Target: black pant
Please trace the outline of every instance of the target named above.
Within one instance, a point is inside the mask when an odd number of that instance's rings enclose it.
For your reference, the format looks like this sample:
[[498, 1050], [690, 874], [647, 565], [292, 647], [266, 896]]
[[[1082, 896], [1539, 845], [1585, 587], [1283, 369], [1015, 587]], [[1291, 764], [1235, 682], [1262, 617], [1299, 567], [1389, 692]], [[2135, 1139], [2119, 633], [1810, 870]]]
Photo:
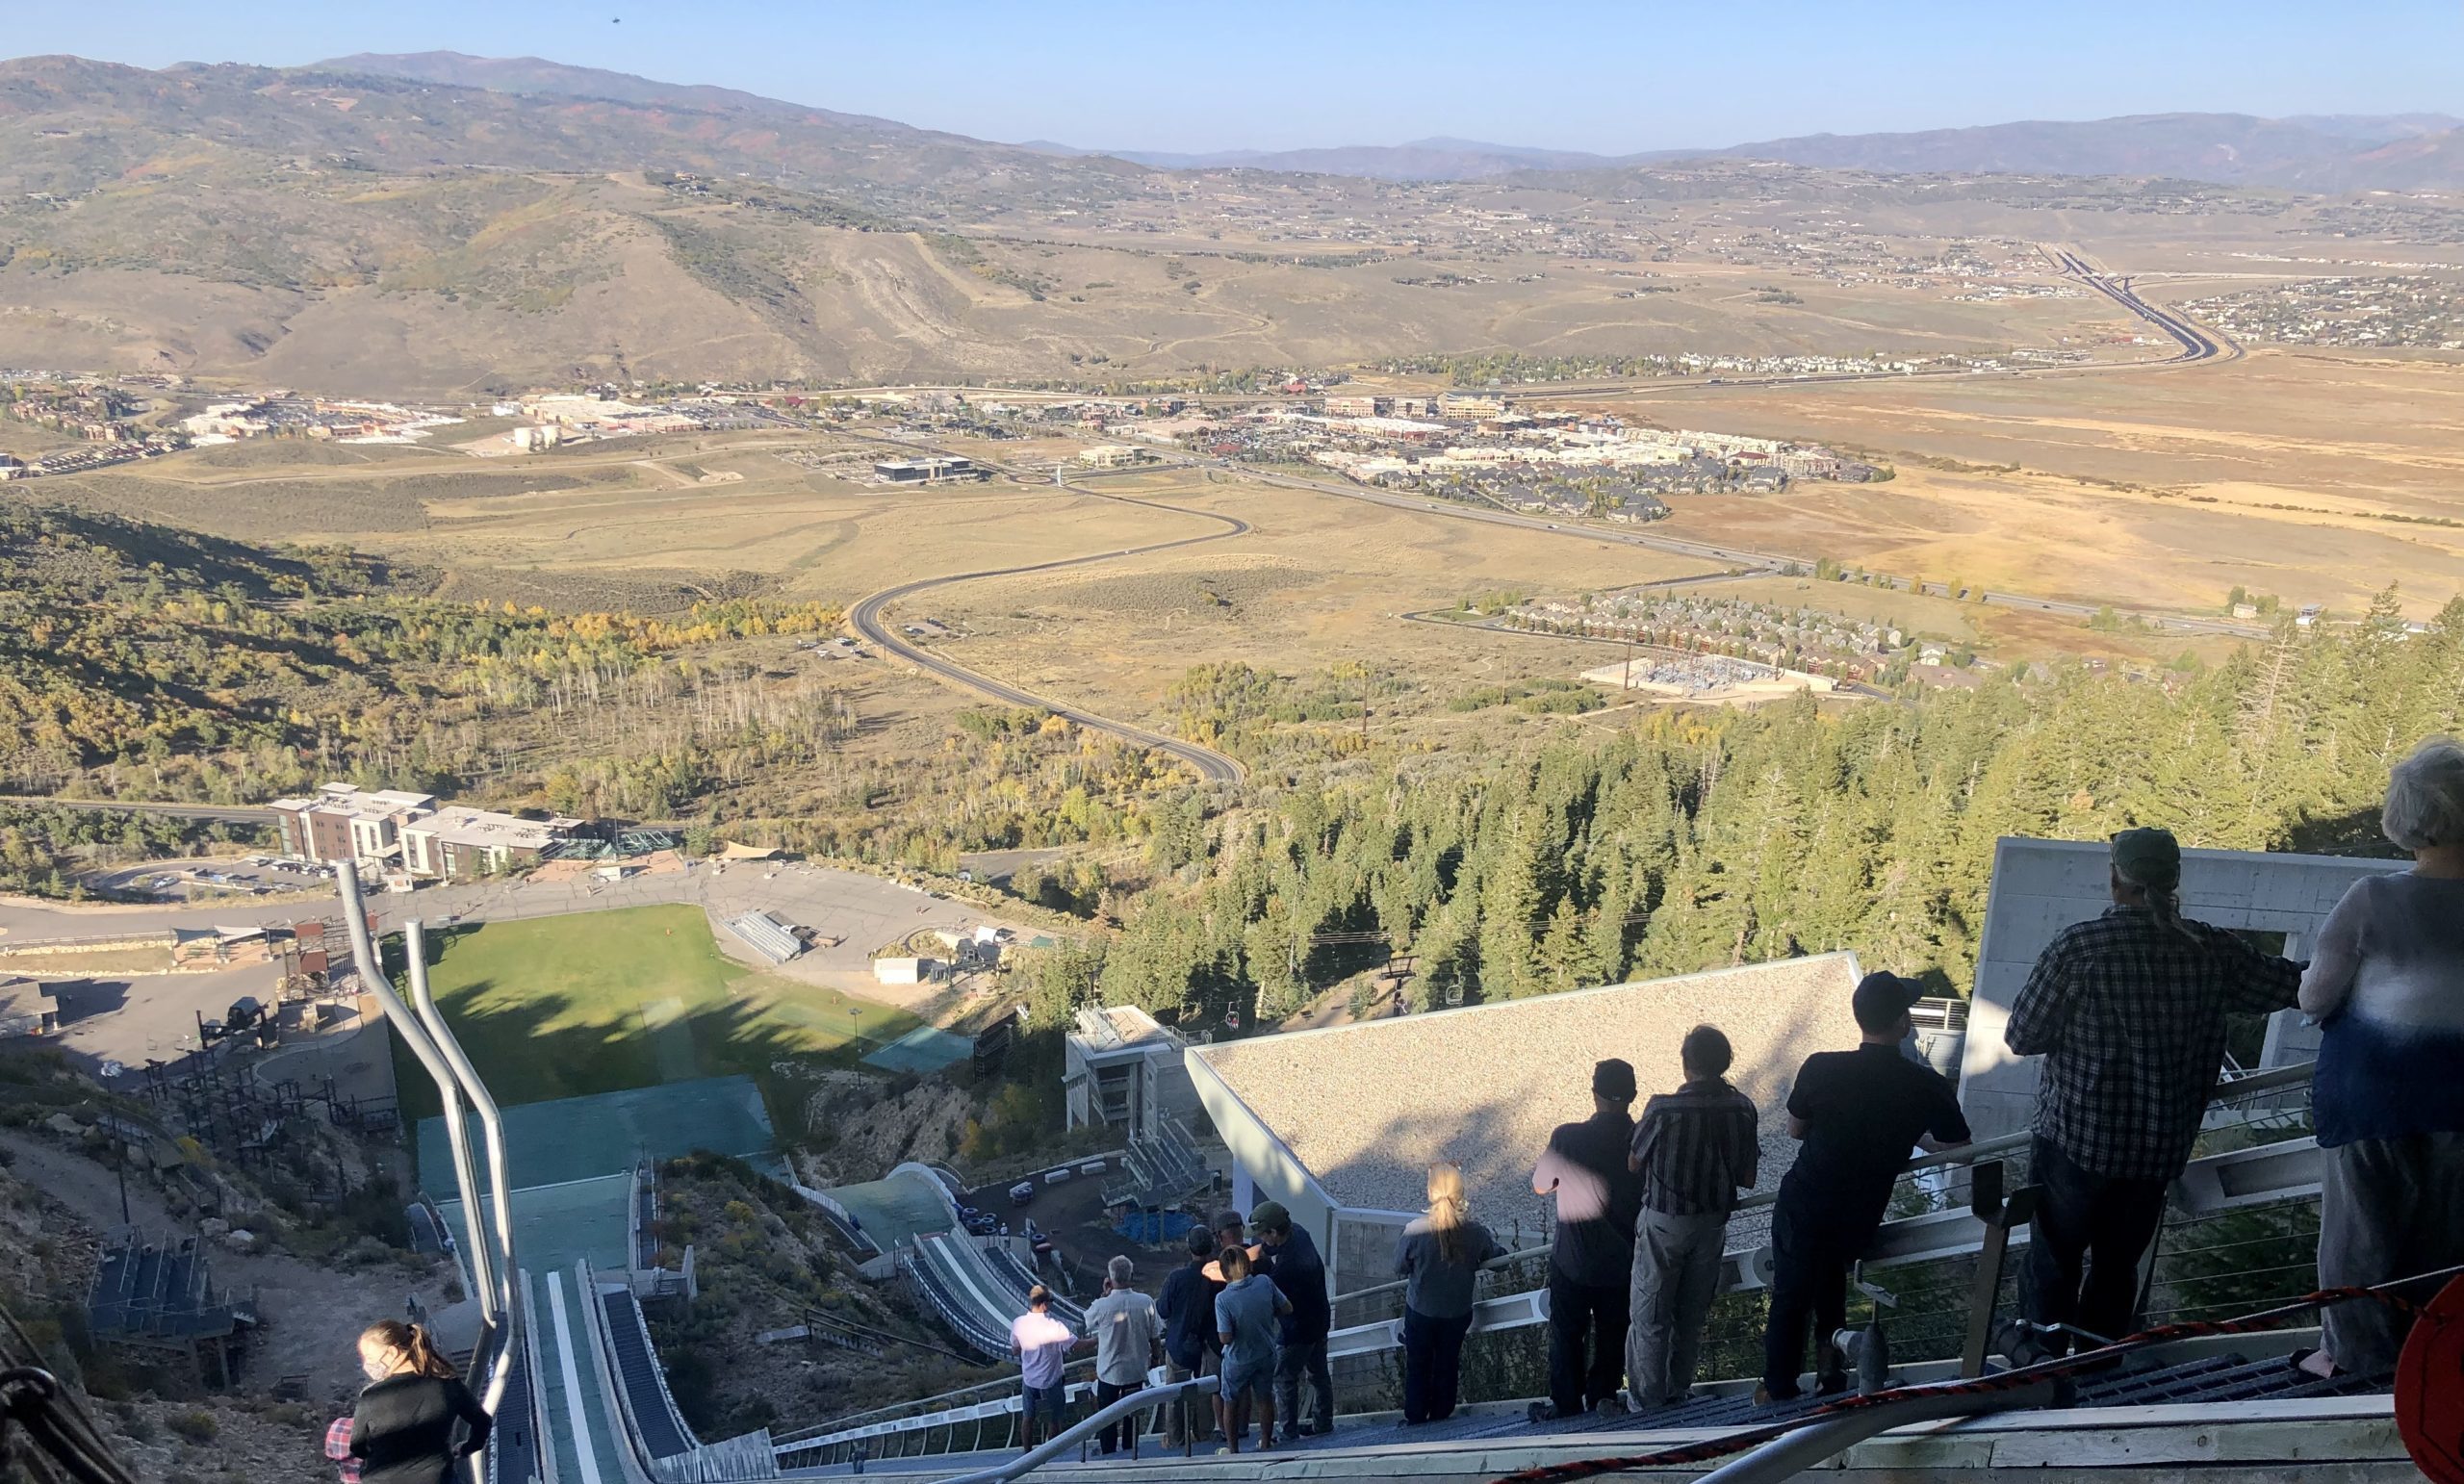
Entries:
[[1815, 1197], [1790, 1201], [1784, 1189], [1772, 1218], [1773, 1278], [1765, 1337], [1764, 1388], [1776, 1399], [1801, 1395], [1799, 1379], [1805, 1361], [1809, 1325], [1813, 1335], [1819, 1381], [1826, 1384], [1837, 1377], [1837, 1362], [1831, 1347], [1832, 1336], [1845, 1324], [1848, 1271], [1871, 1241], [1876, 1223], [1861, 1217], [1843, 1223]]
[[[1096, 1409], [1100, 1410], [1114, 1401], [1142, 1389], [1142, 1383], [1117, 1384], [1098, 1379], [1095, 1388]], [[1139, 1421], [1131, 1420], [1107, 1424], [1098, 1434], [1100, 1451], [1105, 1454], [1114, 1453], [1124, 1430], [1129, 1431], [1133, 1444]]]
[[[1549, 1369], [1552, 1399], [1559, 1416], [1578, 1415], [1593, 1404], [1622, 1390], [1624, 1344], [1629, 1319], [1630, 1287], [1627, 1281], [1596, 1286], [1577, 1283], [1552, 1266], [1549, 1283], [1550, 1312]], [[1591, 1347], [1586, 1360], [1586, 1340]]]
[[1296, 1431], [1300, 1423], [1299, 1390], [1305, 1372], [1315, 1396], [1312, 1420], [1319, 1431], [1331, 1430], [1335, 1414], [1334, 1392], [1330, 1369], [1327, 1338], [1321, 1336], [1313, 1341], [1284, 1340], [1278, 1347], [1273, 1375], [1273, 1388], [1277, 1413], [1287, 1431]]
[[[2026, 1318], [2037, 1324], [2069, 1323], [2107, 1339], [2118, 1339], [2143, 1328], [2141, 1264], [2162, 1222], [2169, 1181], [2110, 1178], [2086, 1170], [2041, 1136], [2031, 1146], [2031, 1183], [2043, 1187], [2022, 1272], [2021, 1304]], [[2049, 1340], [2059, 1349], [2069, 1348], [2066, 1340]]]
[[1434, 1318], [1407, 1308], [1403, 1318], [1402, 1333], [1405, 1362], [1403, 1399], [1404, 1420], [1409, 1423], [1445, 1420], [1452, 1415], [1457, 1403], [1461, 1350], [1473, 1318], [1468, 1314], [1452, 1318]]

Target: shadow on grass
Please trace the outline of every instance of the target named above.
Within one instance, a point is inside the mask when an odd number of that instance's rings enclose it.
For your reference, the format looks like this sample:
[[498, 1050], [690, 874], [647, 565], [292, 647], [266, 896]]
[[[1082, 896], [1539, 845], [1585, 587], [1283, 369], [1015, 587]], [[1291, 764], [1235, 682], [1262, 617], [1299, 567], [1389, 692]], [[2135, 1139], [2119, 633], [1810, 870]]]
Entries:
[[[481, 978], [439, 995], [439, 1008], [483, 1083], [503, 1107], [740, 1074], [755, 1082], [779, 1139], [791, 1143], [805, 1139], [804, 1111], [817, 1073], [834, 1068], [886, 1076], [858, 1060], [872, 1047], [866, 1040], [840, 1037], [833, 1018], [808, 1007], [738, 998], [706, 999], [654, 1024], [638, 1002], [608, 1019], [608, 1003], [549, 989], [514, 999], [497, 981]], [[413, 1055], [395, 1037], [396, 1072], [403, 1118], [414, 1123], [443, 1111], [434, 1084]], [[426, 950], [432, 966], [449, 952], [449, 934], [430, 934]], [[401, 946], [397, 940], [387, 943], [388, 968], [399, 983], [403, 968]]]

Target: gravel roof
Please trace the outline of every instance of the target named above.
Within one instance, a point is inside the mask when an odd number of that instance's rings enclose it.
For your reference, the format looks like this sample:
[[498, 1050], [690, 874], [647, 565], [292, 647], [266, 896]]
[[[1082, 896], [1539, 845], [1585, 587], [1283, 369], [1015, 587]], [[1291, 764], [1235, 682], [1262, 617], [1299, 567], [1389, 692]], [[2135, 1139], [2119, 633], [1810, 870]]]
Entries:
[[1553, 1126], [1590, 1115], [1589, 1074], [1596, 1061], [1620, 1056], [1634, 1065], [1643, 1099], [1681, 1085], [1680, 1040], [1696, 1023], [1715, 1024], [1729, 1036], [1736, 1056], [1729, 1078], [1762, 1110], [1761, 1189], [1775, 1188], [1796, 1150], [1784, 1131], [1784, 1102], [1805, 1056], [1859, 1042], [1849, 1000], [1861, 972], [1852, 954], [1835, 954], [1194, 1048], [1195, 1054], [1344, 1207], [1417, 1212], [1424, 1203], [1425, 1167], [1441, 1158], [1460, 1164], [1475, 1212], [1496, 1229], [1538, 1230], [1547, 1203], [1529, 1192], [1528, 1175]]

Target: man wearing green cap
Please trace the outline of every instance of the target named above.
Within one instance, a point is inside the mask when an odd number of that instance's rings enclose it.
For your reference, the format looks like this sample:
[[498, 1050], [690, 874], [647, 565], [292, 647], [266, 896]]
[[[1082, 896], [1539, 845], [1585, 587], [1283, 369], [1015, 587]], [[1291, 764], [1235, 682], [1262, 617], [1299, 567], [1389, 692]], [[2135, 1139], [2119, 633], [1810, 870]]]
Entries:
[[[2035, 1115], [2030, 1180], [2044, 1189], [2021, 1281], [2021, 1312], [2036, 1326], [2073, 1326], [2110, 1340], [2140, 1329], [2140, 1266], [2162, 1219], [2168, 1186], [2185, 1167], [2223, 1061], [2229, 1011], [2274, 1011], [2294, 1005], [2303, 965], [2257, 952], [2230, 932], [2180, 915], [2181, 848], [2166, 830], [2137, 828], [2113, 836], [2110, 867], [2111, 907], [2101, 915], [2065, 928], [2043, 951], [2012, 1008], [2005, 1042], [2018, 1056], [2044, 1056]], [[2036, 1342], [2058, 1352], [2069, 1348], [2066, 1329]]]

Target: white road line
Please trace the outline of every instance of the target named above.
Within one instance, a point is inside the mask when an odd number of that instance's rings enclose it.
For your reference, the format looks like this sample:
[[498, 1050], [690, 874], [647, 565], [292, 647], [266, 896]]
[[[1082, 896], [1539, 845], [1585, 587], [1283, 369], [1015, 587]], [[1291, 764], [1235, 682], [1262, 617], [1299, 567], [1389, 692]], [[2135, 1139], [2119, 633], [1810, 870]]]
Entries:
[[568, 1321], [561, 1272], [552, 1271], [547, 1275], [552, 1322], [556, 1336], [567, 1410], [583, 1484], [601, 1484], [601, 1476], [595, 1457]]

